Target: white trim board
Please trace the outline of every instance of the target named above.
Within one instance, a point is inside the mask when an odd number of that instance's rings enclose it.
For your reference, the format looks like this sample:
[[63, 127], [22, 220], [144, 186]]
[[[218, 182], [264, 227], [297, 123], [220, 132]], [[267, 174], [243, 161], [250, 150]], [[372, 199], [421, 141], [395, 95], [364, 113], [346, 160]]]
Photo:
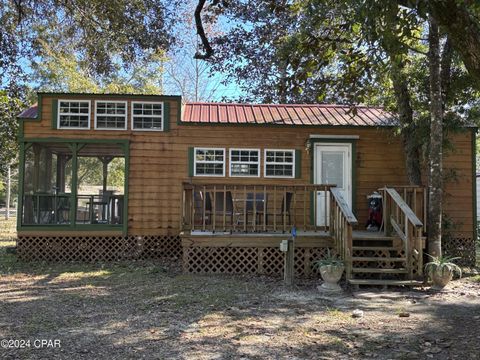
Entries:
[[311, 139], [359, 139], [360, 136], [358, 135], [324, 135], [310, 134], [309, 137]]

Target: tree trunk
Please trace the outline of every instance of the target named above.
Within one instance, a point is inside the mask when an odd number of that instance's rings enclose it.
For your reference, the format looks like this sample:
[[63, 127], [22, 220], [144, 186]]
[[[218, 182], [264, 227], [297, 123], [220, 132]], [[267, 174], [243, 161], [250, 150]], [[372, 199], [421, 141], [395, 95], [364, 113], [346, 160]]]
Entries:
[[279, 91], [279, 99], [280, 103], [285, 104], [287, 103], [287, 83], [286, 79], [287, 75], [287, 62], [286, 60], [282, 60], [280, 64], [280, 68]]
[[411, 185], [421, 185], [421, 172], [420, 149], [420, 145], [417, 140], [415, 132], [416, 128], [413, 118], [413, 111], [411, 105], [411, 100], [408, 88], [408, 82], [402, 71], [402, 65], [398, 64], [395, 59], [391, 58], [392, 65], [391, 74], [398, 110], [399, 119], [401, 127], [402, 140], [406, 156], [406, 167], [408, 180]]
[[10, 216], [10, 212], [11, 192], [11, 165], [9, 164], [7, 168], [7, 180], [6, 204], [6, 212], [5, 219], [8, 220], [9, 220]]
[[421, 15], [430, 12], [430, 18], [434, 18], [436, 21], [448, 35], [451, 41], [453, 48], [457, 51], [469, 73], [476, 80], [475, 85], [480, 88], [480, 23], [473, 13], [473, 9], [475, 5], [475, 1], [444, 0], [397, 0], [400, 5], [416, 10]]
[[441, 257], [442, 223], [442, 214], [443, 170], [442, 166], [443, 114], [443, 109], [440, 62], [440, 42], [437, 21], [430, 15], [429, 22], [429, 52], [430, 90], [430, 109], [431, 113], [430, 136], [429, 163], [429, 194], [428, 217], [428, 250], [431, 256], [437, 257]]
[[430, 0], [428, 4], [431, 10], [432, 14], [436, 21], [448, 34], [454, 48], [460, 55], [470, 75], [477, 80], [476, 83], [480, 85], [480, 23], [468, 10], [468, 2], [453, 0], [434, 1]]

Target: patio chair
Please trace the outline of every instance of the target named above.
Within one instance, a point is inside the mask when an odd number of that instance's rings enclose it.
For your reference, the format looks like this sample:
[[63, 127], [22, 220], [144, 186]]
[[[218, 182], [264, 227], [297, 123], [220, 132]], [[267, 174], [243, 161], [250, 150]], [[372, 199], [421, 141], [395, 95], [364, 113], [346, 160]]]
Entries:
[[98, 215], [102, 214], [101, 215], [102, 217], [101, 221], [100, 219], [91, 219], [91, 223], [108, 224], [110, 215], [109, 212], [109, 208], [110, 200], [113, 194], [113, 191], [105, 190], [107, 191], [100, 190], [99, 193], [99, 201], [95, 201], [95, 199], [92, 203], [93, 208], [99, 208]]
[[[203, 224], [205, 218], [205, 223], [208, 223], [212, 209], [211, 201], [209, 196], [202, 191], [194, 191], [194, 203], [195, 215], [200, 213], [200, 221], [195, 222], [195, 217], [193, 220], [195, 224]], [[205, 203], [205, 212], [204, 209], [204, 201]]]
[[[260, 193], [256, 193], [254, 198], [254, 193], [249, 192], [251, 193], [247, 193], [246, 204], [246, 221], [248, 225], [248, 219], [249, 215], [256, 215], [256, 219], [253, 220], [259, 225], [261, 225], [261, 217], [266, 215], [267, 206], [268, 194]], [[266, 217], [265, 221], [267, 224], [268, 220]], [[255, 205], [255, 213], [254, 210], [254, 203]]]
[[[268, 219], [270, 215], [271, 215], [275, 217], [281, 216], [281, 220], [280, 223], [282, 227], [291, 224], [291, 204], [293, 197], [293, 193], [291, 192], [286, 192], [282, 200], [280, 209], [273, 209], [273, 213], [268, 213], [265, 215], [267, 224], [268, 224]], [[287, 220], [288, 218], [288, 223], [284, 220]]]
[[[210, 210], [213, 216], [221, 216], [225, 215], [230, 217], [230, 224], [233, 225], [233, 214], [234, 216], [232, 193], [229, 191], [224, 192], [220, 191], [216, 192], [215, 201], [215, 209], [211, 208]], [[208, 192], [207, 193], [207, 198], [210, 198], [210, 204], [211, 202], [211, 198], [214, 195]], [[223, 224], [223, 220], [219, 223]], [[213, 210], [215, 212], [213, 215]], [[225, 197], [225, 202], [224, 200]], [[225, 204], [225, 209], [224, 207]]]
[[[226, 216], [230, 217], [230, 224], [233, 225], [233, 216], [234, 216], [232, 195], [230, 191], [225, 192], [221, 191], [217, 192], [215, 198], [215, 209], [213, 208], [212, 201], [213, 194], [209, 192], [198, 191], [194, 193], [195, 209], [197, 209], [201, 215], [201, 223], [203, 224], [205, 218], [205, 223], [211, 225], [213, 216], [221, 216], [225, 213]], [[225, 212], [224, 209], [224, 193], [225, 195]], [[205, 201], [205, 212], [203, 209], [204, 203]]]

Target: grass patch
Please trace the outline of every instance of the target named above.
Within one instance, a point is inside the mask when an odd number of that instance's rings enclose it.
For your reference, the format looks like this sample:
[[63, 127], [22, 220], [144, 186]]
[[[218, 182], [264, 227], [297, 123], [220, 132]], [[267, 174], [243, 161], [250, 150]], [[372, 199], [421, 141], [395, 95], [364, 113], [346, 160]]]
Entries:
[[342, 320], [350, 319], [350, 315], [347, 313], [340, 310], [336, 308], [332, 308], [328, 307], [326, 309], [326, 315], [333, 318], [337, 319]]
[[480, 283], [480, 275], [476, 275], [469, 278], [470, 281]]
[[7, 241], [15, 241], [16, 235], [16, 218], [10, 218], [9, 220], [5, 220], [3, 217], [1, 220], [0, 218], [0, 242]]

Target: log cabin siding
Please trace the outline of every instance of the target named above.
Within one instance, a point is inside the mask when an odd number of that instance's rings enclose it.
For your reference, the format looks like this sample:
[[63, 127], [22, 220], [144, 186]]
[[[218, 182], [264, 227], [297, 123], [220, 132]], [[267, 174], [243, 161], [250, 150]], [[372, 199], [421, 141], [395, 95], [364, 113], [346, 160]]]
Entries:
[[[225, 177], [198, 177], [203, 181], [214, 183], [262, 184], [302, 184], [311, 182], [313, 148], [307, 153], [306, 144], [310, 135], [356, 135], [355, 174], [353, 185], [355, 189], [354, 212], [359, 221], [359, 228], [363, 228], [367, 219], [367, 194], [385, 185], [407, 185], [404, 152], [400, 141], [391, 128], [359, 127], [272, 126], [244, 125], [186, 125], [178, 122], [180, 109], [176, 98], [116, 96], [113, 101], [128, 101], [127, 121], [129, 130], [94, 130], [94, 100], [112, 100], [108, 95], [95, 95], [85, 96], [65, 95], [57, 96], [44, 94], [40, 99], [41, 118], [34, 120], [23, 120], [23, 135], [26, 140], [33, 138], [98, 139], [130, 139], [130, 154], [128, 206], [128, 235], [176, 235], [180, 229], [181, 192], [182, 182], [192, 180], [188, 176], [188, 147], [217, 147], [226, 149]], [[445, 153], [444, 166], [446, 173], [455, 173], [454, 179], [450, 179], [445, 186], [445, 212], [455, 224], [455, 231], [471, 237], [474, 232], [473, 227], [474, 207], [473, 190], [472, 131], [466, 130], [450, 137], [455, 150]], [[57, 98], [66, 99], [88, 99], [92, 101], [90, 130], [68, 130], [52, 128], [52, 100]], [[152, 101], [165, 101], [169, 103], [169, 131], [131, 131], [131, 101]], [[263, 173], [264, 165], [264, 152], [265, 148], [292, 149], [301, 151], [301, 179], [265, 178]], [[229, 178], [228, 173], [228, 152], [229, 148], [259, 148], [261, 155], [261, 178]]]

